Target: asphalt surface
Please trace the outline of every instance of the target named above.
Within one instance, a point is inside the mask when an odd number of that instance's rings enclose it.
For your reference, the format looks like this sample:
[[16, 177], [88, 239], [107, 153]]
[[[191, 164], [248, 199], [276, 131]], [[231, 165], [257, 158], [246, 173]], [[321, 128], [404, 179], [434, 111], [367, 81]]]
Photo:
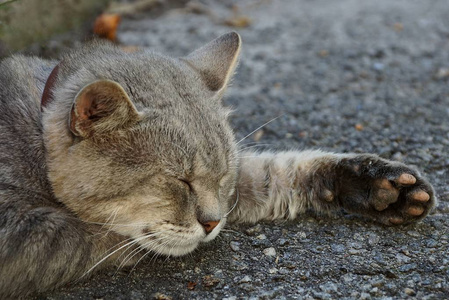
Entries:
[[[260, 299], [449, 299], [449, 17], [449, 4], [445, 1], [392, 1], [388, 0], [368, 1], [349, 0], [335, 1], [313, 0], [257, 1], [209, 1], [191, 6], [189, 10], [172, 9], [157, 17], [143, 14], [123, 20], [117, 38], [125, 45], [146, 47], [175, 56], [182, 56], [223, 33], [236, 29], [241, 34], [243, 43], [240, 66], [224, 102], [235, 109], [232, 122], [239, 139], [274, 117], [278, 118], [246, 140], [248, 147], [257, 141], [258, 149], [292, 149], [317, 148], [339, 152], [374, 152], [386, 158], [400, 160], [420, 168], [435, 186], [440, 202], [436, 212], [420, 223], [405, 227], [384, 227], [344, 214], [334, 217], [316, 216], [312, 212], [292, 222], [266, 223], [255, 225], [230, 226], [215, 240], [183, 258], [148, 258], [133, 268], [122, 270], [111, 269], [101, 272], [88, 281], [64, 288], [39, 299]], [[250, 20], [249, 27], [233, 28], [224, 24], [226, 20], [244, 24]]]

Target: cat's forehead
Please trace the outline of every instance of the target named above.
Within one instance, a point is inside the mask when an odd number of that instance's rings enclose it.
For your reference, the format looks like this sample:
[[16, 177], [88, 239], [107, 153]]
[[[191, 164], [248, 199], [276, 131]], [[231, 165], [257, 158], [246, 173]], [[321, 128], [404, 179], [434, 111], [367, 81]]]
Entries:
[[233, 151], [234, 145], [234, 138], [227, 120], [230, 110], [223, 107], [217, 94], [208, 89], [198, 71], [181, 59], [171, 58], [157, 53], [144, 51], [130, 54], [120, 51], [114, 47], [101, 45], [90, 51], [86, 51], [84, 58], [82, 52], [70, 58], [71, 72], [76, 72], [82, 68], [92, 75], [89, 80], [107, 79], [118, 83], [128, 95], [131, 101], [142, 116], [141, 120], [127, 137], [123, 139], [122, 145], [130, 145], [124, 150], [114, 147], [110, 154], [118, 155], [133, 164], [148, 160], [152, 166], [157, 165], [175, 172], [194, 171], [205, 176], [210, 172], [214, 172], [219, 176], [227, 170], [229, 153]]
[[157, 151], [159, 156], [166, 157], [171, 156], [171, 161], [187, 161], [189, 166], [205, 173], [212, 169], [222, 173], [227, 167], [227, 159], [234, 150], [234, 138], [225, 116], [226, 112], [217, 110], [213, 111], [209, 109], [199, 110], [198, 109], [184, 110], [180, 107], [177, 111], [168, 109], [156, 112], [149, 110], [141, 125], [144, 129], [149, 144], [157, 143], [157, 147], [152, 147]]
[[[181, 109], [183, 103], [190, 102], [188, 106], [196, 106], [197, 109], [201, 109], [203, 105], [210, 106], [219, 106], [219, 102], [213, 102], [207, 101], [213, 98], [213, 93], [210, 92], [194, 70], [180, 60], [167, 57], [152, 53], [144, 53], [132, 59], [124, 59], [115, 63], [115, 69], [110, 71], [110, 79], [120, 83], [128, 93], [130, 97], [137, 106], [148, 107], [154, 107], [180, 106]], [[199, 101], [204, 101], [200, 106]]]

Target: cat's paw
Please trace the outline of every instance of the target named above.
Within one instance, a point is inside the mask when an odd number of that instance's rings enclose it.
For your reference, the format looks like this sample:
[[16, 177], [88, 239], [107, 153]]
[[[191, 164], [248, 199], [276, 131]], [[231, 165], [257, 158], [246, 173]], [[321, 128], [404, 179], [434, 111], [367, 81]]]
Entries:
[[358, 155], [353, 158], [343, 159], [339, 164], [337, 168], [337, 174], [336, 197], [343, 207], [349, 211], [356, 212], [387, 225], [396, 225], [409, 223], [417, 221], [428, 215], [436, 203], [435, 194], [431, 185], [415, 170], [401, 163], [382, 159], [374, 155]]

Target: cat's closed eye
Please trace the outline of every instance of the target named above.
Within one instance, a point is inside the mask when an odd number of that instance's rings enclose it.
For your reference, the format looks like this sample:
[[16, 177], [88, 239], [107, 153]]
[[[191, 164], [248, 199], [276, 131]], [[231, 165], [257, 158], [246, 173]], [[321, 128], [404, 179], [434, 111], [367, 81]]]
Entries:
[[178, 182], [179, 181], [191, 192], [193, 192], [193, 188], [191, 184], [188, 180], [182, 178], [178, 178]]

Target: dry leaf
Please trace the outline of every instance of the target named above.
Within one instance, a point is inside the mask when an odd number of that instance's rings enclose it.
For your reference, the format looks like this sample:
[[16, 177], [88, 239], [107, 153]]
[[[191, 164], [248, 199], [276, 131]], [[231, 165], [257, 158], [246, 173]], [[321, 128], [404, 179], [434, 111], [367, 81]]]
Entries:
[[203, 286], [207, 287], [211, 287], [214, 286], [220, 282], [220, 280], [212, 275], [207, 275], [203, 277]]
[[197, 284], [196, 282], [188, 282], [187, 287], [189, 290], [194, 290]]
[[93, 30], [95, 34], [102, 38], [105, 38], [109, 40], [114, 41], [116, 40], [116, 36], [117, 28], [120, 22], [120, 16], [117, 14], [100, 14], [95, 21]]

